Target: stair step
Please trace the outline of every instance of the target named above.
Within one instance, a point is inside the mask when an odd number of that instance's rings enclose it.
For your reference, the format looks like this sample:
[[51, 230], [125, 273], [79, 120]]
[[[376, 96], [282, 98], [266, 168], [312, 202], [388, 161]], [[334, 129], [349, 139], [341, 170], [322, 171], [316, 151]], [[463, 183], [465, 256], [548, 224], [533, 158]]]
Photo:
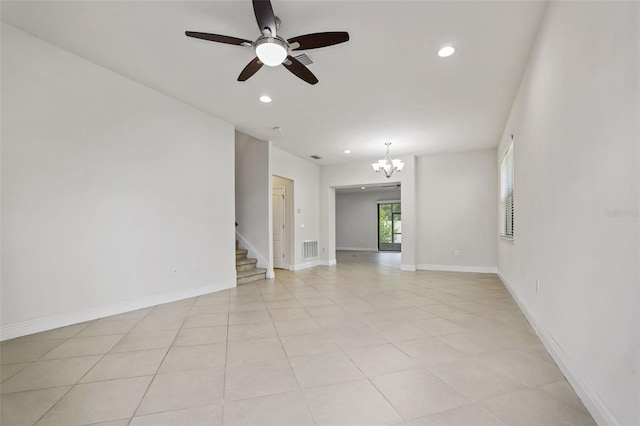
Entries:
[[253, 268], [253, 269], [242, 271], [238, 271], [237, 274], [238, 278], [243, 277], [255, 275], [258, 275], [262, 273], [266, 273], [267, 270], [263, 268]]
[[267, 270], [262, 268], [254, 268], [247, 270], [237, 271], [237, 283], [238, 285], [247, 283], [259, 280], [266, 279], [266, 274]]
[[257, 263], [257, 259], [249, 258], [246, 258], [242, 259], [236, 259], [236, 270], [239, 271], [247, 270], [255, 268], [255, 267]]
[[236, 239], [236, 267], [237, 283], [238, 285], [260, 280], [266, 279], [266, 269], [256, 268], [257, 259], [251, 258], [247, 258], [248, 254], [248, 250], [239, 248], [239, 241]]

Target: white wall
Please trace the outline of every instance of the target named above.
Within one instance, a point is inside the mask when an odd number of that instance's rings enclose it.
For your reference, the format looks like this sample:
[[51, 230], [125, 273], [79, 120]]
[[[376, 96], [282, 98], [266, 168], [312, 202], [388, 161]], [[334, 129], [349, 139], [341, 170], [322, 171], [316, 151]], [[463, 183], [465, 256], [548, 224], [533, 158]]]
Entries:
[[320, 202], [321, 218], [320, 233], [321, 237], [320, 244], [324, 263], [335, 264], [336, 237], [335, 210], [335, 188], [360, 185], [401, 183], [402, 215], [403, 234], [401, 260], [401, 269], [411, 271], [416, 270], [416, 205], [415, 186], [416, 162], [414, 156], [398, 156], [405, 164], [403, 171], [395, 174], [390, 178], [386, 178], [383, 174], [374, 172], [371, 167], [371, 162], [362, 162], [325, 166], [321, 168], [320, 193]]
[[[462, 153], [419, 157], [417, 161], [418, 227], [417, 263], [419, 269], [452, 270], [482, 272], [495, 272], [496, 264], [496, 250], [495, 237], [497, 233], [497, 166], [495, 149]], [[453, 254], [458, 249], [458, 255]]]
[[[272, 263], [270, 241], [271, 241], [269, 223], [271, 192], [269, 168], [269, 144], [236, 130], [235, 157], [235, 217], [238, 224], [236, 228], [241, 247], [249, 250], [249, 256], [258, 259], [258, 267], [272, 270]], [[268, 276], [274, 275], [269, 271]]]
[[2, 339], [220, 289], [235, 286], [233, 182], [234, 132], [233, 126], [2, 23], [2, 291], [1, 309]]
[[319, 166], [299, 158], [272, 146], [270, 152], [270, 158], [271, 174], [292, 180], [294, 184], [294, 244], [293, 269], [301, 269], [306, 267], [313, 266], [318, 262], [303, 261], [302, 242], [306, 240], [319, 240], [319, 222], [320, 218], [319, 199], [319, 179], [320, 171]]
[[[510, 134], [514, 134], [515, 176], [515, 238], [514, 243], [498, 240], [498, 266], [501, 275], [516, 297], [577, 392], [600, 424], [640, 425], [639, 281], [639, 177], [640, 103], [639, 40], [640, 4], [636, 2], [552, 2], [549, 7], [502, 139], [498, 159], [504, 154]], [[535, 281], [540, 280], [540, 292], [536, 294]]]
[[378, 247], [378, 200], [401, 200], [401, 190], [397, 190], [352, 192], [346, 193], [336, 193], [336, 249], [377, 251]]

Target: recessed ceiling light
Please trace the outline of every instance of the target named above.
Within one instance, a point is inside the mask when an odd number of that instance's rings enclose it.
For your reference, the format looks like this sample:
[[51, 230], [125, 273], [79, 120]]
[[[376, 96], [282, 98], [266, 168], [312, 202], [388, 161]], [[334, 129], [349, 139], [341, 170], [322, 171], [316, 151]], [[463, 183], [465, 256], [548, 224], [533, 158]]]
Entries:
[[365, 190], [367, 188], [363, 186], [363, 187], [360, 188], [363, 190]]
[[272, 128], [274, 131], [281, 131], [281, 127], [280, 126], [276, 126]]
[[347, 150], [349, 149], [342, 151], [346, 154], [350, 154], [351, 152], [351, 150]]
[[456, 49], [451, 46], [444, 46], [446, 47], [442, 47], [438, 52], [438, 56], [443, 57], [448, 57], [452, 55], [455, 51], [455, 50]]
[[270, 97], [266, 95], [261, 95], [263, 96], [260, 96], [259, 100], [264, 103], [270, 103], [272, 101], [271, 97]]

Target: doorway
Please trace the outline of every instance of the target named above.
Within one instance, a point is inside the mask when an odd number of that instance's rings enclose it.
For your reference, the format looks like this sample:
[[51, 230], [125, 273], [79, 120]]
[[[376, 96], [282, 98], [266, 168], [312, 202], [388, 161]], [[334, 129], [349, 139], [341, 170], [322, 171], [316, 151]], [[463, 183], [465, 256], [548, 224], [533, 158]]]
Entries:
[[402, 232], [401, 202], [378, 202], [378, 251], [401, 251]]
[[292, 264], [292, 245], [291, 241], [293, 237], [293, 216], [292, 212], [293, 206], [293, 181], [288, 179], [277, 176], [272, 176], [272, 237], [273, 267], [279, 269], [289, 269]]
[[285, 188], [273, 188], [272, 196], [273, 214], [273, 264], [274, 268], [285, 269], [285, 250], [284, 246], [285, 240]]

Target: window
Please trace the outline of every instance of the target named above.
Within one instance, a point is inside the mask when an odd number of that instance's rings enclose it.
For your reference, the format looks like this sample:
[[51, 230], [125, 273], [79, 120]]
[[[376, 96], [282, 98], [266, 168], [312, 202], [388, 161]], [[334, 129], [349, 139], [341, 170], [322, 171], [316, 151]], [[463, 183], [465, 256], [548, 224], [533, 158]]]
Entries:
[[501, 219], [500, 230], [500, 237], [510, 239], [514, 239], [514, 168], [513, 145], [513, 135], [512, 135], [510, 144], [500, 165], [500, 215]]

